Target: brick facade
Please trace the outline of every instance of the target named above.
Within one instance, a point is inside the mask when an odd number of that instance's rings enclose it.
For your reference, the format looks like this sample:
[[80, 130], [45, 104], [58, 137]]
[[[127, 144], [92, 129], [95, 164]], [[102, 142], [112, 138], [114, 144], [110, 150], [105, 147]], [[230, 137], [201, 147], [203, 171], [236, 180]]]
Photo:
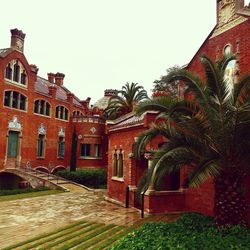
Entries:
[[[250, 42], [249, 38], [250, 34], [250, 9], [244, 6], [243, 0], [235, 0], [228, 3], [224, 1], [217, 1], [217, 25], [203, 43], [186, 68], [204, 78], [204, 72], [200, 60], [200, 55], [205, 54], [214, 60], [222, 58], [226, 52], [226, 48], [230, 50], [231, 54], [237, 55], [237, 60], [234, 73], [234, 77], [238, 77], [250, 71], [249, 65], [250, 61]], [[134, 194], [139, 180], [147, 166], [147, 164], [140, 162], [134, 165], [132, 160], [126, 156], [131, 152], [135, 137], [142, 131], [150, 127], [150, 123], [144, 123], [148, 116], [146, 115], [142, 124], [137, 126], [126, 126], [126, 117], [110, 127], [109, 132], [108, 187], [108, 194], [110, 198], [117, 200], [124, 205], [125, 203], [125, 187], [130, 186], [130, 205], [138, 207], [134, 199]], [[182, 186], [183, 180], [187, 172], [187, 168], [183, 168], [180, 173], [179, 190], [170, 190], [167, 184], [164, 191], [149, 190], [145, 193], [144, 200], [144, 210], [151, 213], [177, 212], [184, 211], [197, 212], [213, 216], [214, 212], [214, 191], [213, 180], [208, 180], [197, 188], [192, 188], [184, 189]], [[115, 146], [121, 144], [126, 155], [124, 161], [124, 178], [118, 181], [113, 176], [113, 166], [112, 151]], [[250, 186], [249, 181], [250, 177], [246, 177], [246, 196], [248, 204], [250, 204]], [[250, 225], [250, 208], [248, 205], [248, 222]], [[226, 5], [230, 5], [230, 12], [225, 11]], [[166, 182], [169, 182], [171, 178], [166, 178]]]
[[[107, 161], [106, 150], [107, 140], [105, 134], [105, 124], [100, 114], [95, 110], [89, 107], [90, 97], [82, 101], [67, 89], [63, 84], [64, 74], [60, 73], [48, 73], [48, 79], [44, 79], [38, 76], [38, 68], [34, 65], [29, 64], [23, 52], [23, 48], [25, 35], [22, 31], [15, 29], [11, 31], [12, 35], [11, 40], [11, 48], [4, 49], [0, 50], [0, 110], [1, 114], [0, 131], [0, 170], [20, 162], [24, 163], [31, 162], [32, 167], [42, 169], [46, 171], [52, 171], [59, 167], [62, 168], [68, 168], [70, 163], [72, 136], [75, 127], [78, 139], [77, 146], [77, 167], [106, 167]], [[10, 137], [17, 132], [17, 140], [16, 153], [12, 156], [8, 145]], [[82, 142], [90, 144], [90, 155], [83, 157], [80, 156], [80, 145]], [[38, 143], [39, 135], [43, 140], [40, 153], [38, 151]], [[99, 152], [96, 156], [95, 149], [98, 147]], [[61, 140], [61, 146], [59, 146], [59, 140]], [[25, 102], [22, 98], [26, 98]], [[49, 108], [45, 105], [49, 104]]]

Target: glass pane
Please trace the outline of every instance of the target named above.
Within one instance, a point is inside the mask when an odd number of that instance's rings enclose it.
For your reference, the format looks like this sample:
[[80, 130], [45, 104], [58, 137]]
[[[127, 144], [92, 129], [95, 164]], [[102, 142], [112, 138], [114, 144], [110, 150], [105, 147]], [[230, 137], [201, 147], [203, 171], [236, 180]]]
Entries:
[[50, 114], [50, 107], [49, 103], [46, 103], [46, 115], [49, 116]]
[[64, 117], [64, 107], [61, 106], [60, 109], [60, 119], [63, 119]]
[[34, 106], [34, 113], [38, 113], [39, 101], [40, 100], [36, 100]]
[[57, 106], [56, 109], [56, 118], [59, 118], [59, 106]]
[[42, 100], [40, 102], [40, 114], [45, 114], [45, 102], [46, 101]]
[[26, 110], [26, 97], [22, 95], [21, 94], [20, 101], [20, 109], [22, 110]]
[[13, 108], [18, 108], [18, 99], [19, 93], [17, 92], [13, 92], [12, 105]]
[[17, 82], [19, 82], [19, 74], [20, 68], [18, 64], [18, 62], [16, 62], [16, 64], [14, 66], [14, 73], [13, 80]]
[[5, 93], [4, 102], [4, 106], [6, 106], [10, 107], [10, 103], [11, 93], [10, 91], [6, 91]]

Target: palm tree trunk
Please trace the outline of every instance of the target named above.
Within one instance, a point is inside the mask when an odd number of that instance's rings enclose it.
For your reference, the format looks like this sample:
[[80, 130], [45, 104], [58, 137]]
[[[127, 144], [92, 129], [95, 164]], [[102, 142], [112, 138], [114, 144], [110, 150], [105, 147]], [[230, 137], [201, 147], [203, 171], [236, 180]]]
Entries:
[[237, 225], [237, 224], [246, 225], [247, 215], [247, 207], [243, 185], [243, 177], [236, 174], [228, 173], [223, 172], [219, 177], [215, 179], [215, 203], [214, 207], [215, 215], [215, 222], [218, 227], [224, 226]]

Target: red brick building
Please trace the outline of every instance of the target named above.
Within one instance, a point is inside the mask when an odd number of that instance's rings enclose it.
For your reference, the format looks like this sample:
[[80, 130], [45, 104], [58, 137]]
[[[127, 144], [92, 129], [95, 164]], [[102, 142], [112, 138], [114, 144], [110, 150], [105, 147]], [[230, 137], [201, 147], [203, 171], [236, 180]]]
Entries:
[[64, 74], [60, 73], [48, 73], [48, 80], [38, 76], [38, 69], [36, 65], [30, 65], [24, 54], [24, 43], [25, 35], [21, 30], [13, 29], [11, 32], [11, 44], [10, 48], [0, 49], [0, 110], [1, 114], [0, 123], [0, 171], [7, 167], [13, 166], [17, 164], [30, 162], [33, 168], [43, 169], [45, 171], [51, 172], [59, 168], [67, 168], [70, 164], [71, 148], [73, 131], [75, 130], [77, 135], [77, 150], [76, 155], [78, 167], [106, 167], [107, 163], [106, 149], [107, 141], [105, 134], [105, 123], [102, 117], [102, 112], [96, 107], [91, 109], [89, 104], [90, 98], [82, 100], [77, 97], [64, 86]]
[[[217, 23], [215, 27], [211, 32], [187, 66], [187, 69], [192, 71], [204, 77], [203, 69], [199, 59], [201, 54], [205, 54], [214, 60], [221, 58], [228, 53], [237, 55], [237, 60], [231, 62], [227, 70], [229, 79], [232, 84], [237, 81], [238, 76], [250, 71], [250, 11], [249, 7], [244, 7], [244, 0], [217, 0]], [[108, 165], [108, 197], [124, 205], [126, 198], [126, 188], [129, 188], [129, 198], [131, 206], [137, 207], [134, 195], [139, 180], [150, 162], [150, 155], [145, 155], [145, 158], [138, 162], [133, 159], [133, 145], [139, 133], [150, 127], [150, 123], [153, 114], [147, 113], [140, 117], [135, 117], [131, 114], [121, 118], [108, 125], [109, 148]], [[182, 185], [186, 170], [182, 170], [178, 176], [168, 176], [165, 181], [166, 185], [163, 191], [147, 190], [145, 197], [144, 209], [148, 212], [155, 213], [185, 211], [199, 212], [209, 215], [213, 215], [214, 201], [214, 189], [212, 180], [208, 180], [198, 188], [192, 188], [184, 189]], [[250, 204], [249, 180], [249, 176], [246, 180], [246, 196], [248, 204]], [[157, 148], [160, 141], [157, 141], [148, 147]], [[248, 221], [250, 225], [250, 206], [248, 206]]]

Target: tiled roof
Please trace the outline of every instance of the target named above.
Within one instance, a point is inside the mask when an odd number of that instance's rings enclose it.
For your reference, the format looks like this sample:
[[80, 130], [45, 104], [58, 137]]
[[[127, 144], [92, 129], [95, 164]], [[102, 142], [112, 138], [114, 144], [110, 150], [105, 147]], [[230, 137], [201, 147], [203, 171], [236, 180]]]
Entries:
[[[52, 84], [49, 81], [43, 78], [38, 76], [35, 85], [35, 91], [36, 91], [43, 94], [48, 95], [49, 93], [49, 86]], [[67, 93], [71, 91], [69, 91], [64, 87], [58, 87], [57, 85], [56, 98], [65, 101], [67, 100]], [[76, 97], [74, 97], [73, 102], [76, 105], [81, 106], [81, 105], [78, 98]]]
[[96, 107], [100, 109], [104, 109], [103, 110], [107, 108], [109, 100], [111, 97], [112, 96], [103, 96], [102, 98], [98, 100], [94, 103], [93, 107]]
[[141, 114], [143, 115], [137, 116], [134, 115], [124, 120], [123, 120], [110, 128], [110, 131], [118, 129], [125, 128], [137, 125], [139, 125], [143, 124], [145, 115], [147, 114], [145, 113]]
[[2, 57], [6, 55], [6, 54], [12, 50], [11, 48], [7, 48], [3, 49], [0, 49], [0, 56]]
[[[49, 87], [51, 84], [48, 80], [41, 77], [37, 76], [37, 80], [35, 83], [35, 91], [47, 95], [49, 95]], [[67, 99], [67, 94], [65, 94], [71, 91], [67, 90], [64, 86], [61, 87], [57, 87], [56, 96], [57, 99], [60, 99], [66, 101]], [[5, 56], [10, 52], [14, 50], [11, 48], [3, 48], [5, 49], [0, 49], [0, 57], [3, 57]], [[74, 97], [73, 102], [75, 105], [82, 106], [80, 103], [80, 100], [76, 97]]]
[[49, 88], [50, 82], [47, 80], [38, 76], [37, 79], [36, 83], [35, 84], [35, 91], [48, 95], [49, 93]]
[[56, 93], [56, 98], [58, 99], [65, 100], [63, 101], [67, 100], [67, 98], [66, 91], [59, 87], [58, 86]]

